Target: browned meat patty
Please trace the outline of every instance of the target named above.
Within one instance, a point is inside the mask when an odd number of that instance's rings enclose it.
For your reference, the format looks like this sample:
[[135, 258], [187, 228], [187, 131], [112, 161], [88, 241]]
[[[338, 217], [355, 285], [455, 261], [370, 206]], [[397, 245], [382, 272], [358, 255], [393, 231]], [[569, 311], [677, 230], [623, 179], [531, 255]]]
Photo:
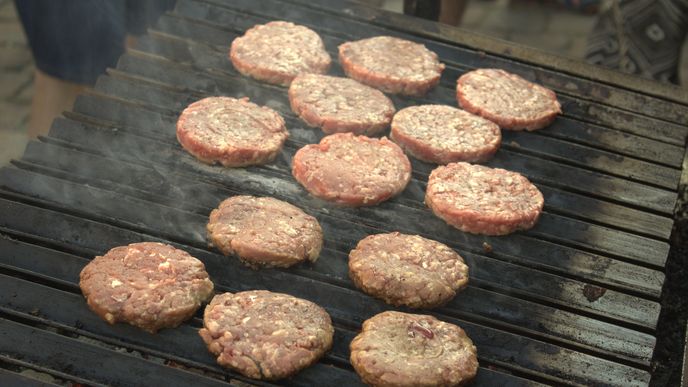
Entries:
[[351, 132], [358, 134], [374, 135], [388, 128], [395, 111], [392, 101], [380, 91], [348, 78], [337, 77], [313, 74], [307, 74], [296, 77], [289, 88], [289, 98], [292, 110], [304, 121], [310, 126], [319, 127], [327, 134], [342, 132]]
[[459, 162], [436, 168], [430, 175], [426, 191], [425, 202], [436, 215], [460, 230], [476, 234], [495, 235], [504, 235], [519, 230], [528, 229], [534, 226], [540, 216], [544, 203], [543, 195], [528, 179], [516, 172]]
[[362, 136], [355, 136], [351, 133], [341, 133], [327, 136], [318, 144], [307, 145], [297, 151], [293, 158], [292, 172], [297, 181], [303, 185], [312, 195], [322, 199], [349, 206], [372, 206], [388, 199], [402, 192], [410, 180], [411, 168], [409, 160], [400, 148], [386, 138], [379, 139]]
[[215, 296], [205, 310], [204, 317], [204, 328], [198, 332], [207, 345], [210, 352], [216, 355], [218, 364], [232, 369], [248, 377], [256, 379], [275, 380], [288, 377], [313, 364], [332, 346], [334, 330], [332, 326], [330, 317], [325, 310], [312, 302], [284, 294], [258, 290], [233, 294], [227, 293]]
[[457, 99], [460, 106], [464, 109], [494, 122], [504, 129], [515, 130], [526, 130], [530, 131], [540, 129], [550, 124], [562, 110], [554, 92], [546, 88], [528, 81], [517, 75], [498, 69], [478, 69], [462, 75], [457, 82]]
[[461, 327], [441, 321], [431, 316], [411, 314], [392, 311], [386, 311], [364, 321], [362, 332], [351, 342], [351, 363], [364, 382], [373, 386], [457, 386], [464, 385], [474, 378], [478, 370], [477, 349]]
[[182, 112], [177, 123], [177, 139], [184, 149], [201, 161], [210, 164], [217, 162], [227, 167], [237, 167], [267, 163], [273, 160], [280, 151], [288, 136], [284, 120], [276, 111], [266, 107], [262, 107], [248, 101], [248, 98], [238, 99], [226, 97], [209, 97], [193, 103]]
[[102, 256], [95, 257], [80, 273], [80, 286], [90, 308], [98, 315], [109, 323], [125, 322], [153, 333], [163, 328], [176, 327], [193, 315], [203, 302], [209, 299], [213, 291], [213, 284], [209, 279], [203, 263], [186, 252], [165, 244], [150, 242], [142, 242], [114, 248]]
[[494, 155], [501, 145], [501, 133], [499, 128], [495, 123], [465, 111], [445, 105], [422, 105], [405, 108], [399, 111], [393, 118], [390, 138], [409, 154], [423, 161], [440, 164], [445, 164], [458, 161], [481, 162], [488, 160]]
[[330, 68], [331, 60], [320, 37], [317, 33], [306, 27], [283, 21], [274, 21], [261, 25], [257, 25], [251, 28], [241, 37], [234, 39], [231, 45], [229, 56], [235, 68], [242, 74], [269, 83], [288, 86], [296, 75], [308, 73], [326, 73]]
[[322, 230], [317, 220], [289, 203], [268, 197], [235, 196], [223, 201], [218, 208], [211, 212], [207, 229], [210, 241], [225, 255], [236, 254], [241, 261], [253, 267], [288, 267], [303, 261], [317, 261], [323, 242]]
[[421, 44], [389, 36], [379, 36], [352, 42], [347, 42], [339, 46], [339, 59], [346, 74], [355, 80], [389, 93], [420, 96], [425, 94], [439, 83], [444, 64], [440, 63], [436, 54]]
[[445, 304], [468, 284], [468, 268], [460, 255], [444, 244], [415, 235], [395, 233], [370, 235], [359, 242], [356, 248], [349, 253], [349, 274], [355, 284], [365, 292], [395, 306], [403, 305], [414, 308], [431, 308]]

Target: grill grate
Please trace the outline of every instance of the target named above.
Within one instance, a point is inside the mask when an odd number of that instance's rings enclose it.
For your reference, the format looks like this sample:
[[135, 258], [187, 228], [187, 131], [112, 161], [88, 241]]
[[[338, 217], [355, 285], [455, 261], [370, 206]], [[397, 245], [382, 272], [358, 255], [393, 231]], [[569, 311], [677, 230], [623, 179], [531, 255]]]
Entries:
[[[477, 345], [481, 366], [475, 385], [534, 385], [541, 383], [581, 385], [648, 385], [653, 348], [674, 206], [688, 128], [679, 122], [688, 112], [687, 106], [511, 59], [433, 40], [388, 24], [394, 17], [349, 2], [286, 0], [248, 1], [182, 0], [97, 83], [95, 92], [78, 97], [74, 110], [55, 122], [48, 137], [29, 143], [23, 158], [0, 170], [0, 337], [0, 378], [23, 378], [13, 371], [18, 365], [49, 373], [61, 379], [93, 384], [135, 384], [143, 379], [158, 384], [224, 385], [248, 380], [218, 367], [197, 336], [201, 314], [179, 328], [151, 335], [126, 325], [108, 326], [88, 310], [78, 288], [78, 274], [88, 259], [117, 245], [149, 240], [169, 242], [203, 260], [219, 292], [261, 288], [285, 292], [314, 301], [329, 310], [336, 327], [334, 349], [323, 361], [285, 382], [294, 385], [353, 385], [360, 382], [348, 362], [348, 346], [363, 320], [390, 307], [357, 291], [347, 277], [347, 252], [365, 235], [390, 230], [421, 234], [455, 247], [471, 266], [471, 284], [459, 297], [433, 313], [442, 319], [462, 325]], [[397, 108], [425, 102], [456, 104], [452, 85], [458, 76], [473, 67], [501, 67], [557, 90], [565, 114], [547, 129], [532, 133], [504, 132], [504, 146], [488, 165], [518, 171], [529, 177], [545, 195], [545, 211], [534, 229], [504, 237], [467, 235], [450, 228], [422, 205], [425, 183], [432, 166], [412, 159], [414, 178], [402, 196], [372, 208], [349, 209], [333, 207], [309, 196], [290, 175], [291, 155], [304, 144], [320, 141], [321, 131], [306, 128], [291, 112], [284, 89], [240, 77], [226, 58], [230, 41], [252, 25], [279, 18], [310, 26], [321, 34], [332, 56], [341, 41], [389, 33], [425, 43], [448, 65], [439, 87], [422, 99], [393, 97]], [[297, 205], [318, 218], [326, 235], [325, 246], [318, 263], [285, 270], [253, 271], [208, 249], [204, 233], [208, 213], [224, 198], [239, 193], [274, 196]], [[226, 169], [200, 164], [180, 148], [175, 137], [176, 116], [187, 104], [208, 95], [244, 96], [282, 112], [292, 135], [274, 164], [243, 169]], [[483, 241], [492, 245], [492, 252], [483, 251]], [[337, 63], [331, 73], [342, 75]]]

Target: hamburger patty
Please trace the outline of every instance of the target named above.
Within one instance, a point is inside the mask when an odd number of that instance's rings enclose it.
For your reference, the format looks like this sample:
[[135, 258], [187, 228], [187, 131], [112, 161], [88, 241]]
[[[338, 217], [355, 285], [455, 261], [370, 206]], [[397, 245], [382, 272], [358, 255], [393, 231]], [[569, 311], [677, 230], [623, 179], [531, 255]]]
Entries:
[[349, 274], [354, 283], [365, 292], [395, 306], [403, 305], [414, 308], [431, 308], [445, 304], [454, 297], [456, 293], [466, 287], [468, 282], [468, 268], [460, 255], [444, 244], [415, 235], [395, 233], [370, 235], [359, 242], [357, 247], [349, 253]]
[[422, 96], [438, 84], [445, 65], [439, 62], [437, 55], [421, 44], [389, 36], [380, 36], [346, 43], [339, 46], [339, 59], [346, 74], [350, 77], [360, 82], [389, 93], [416, 96]]
[[554, 92], [546, 88], [528, 81], [517, 75], [498, 69], [478, 69], [464, 74], [457, 81], [457, 99], [460, 106], [464, 109], [494, 122], [504, 129], [515, 130], [526, 130], [530, 131], [540, 129], [550, 124], [562, 110]]
[[528, 229], [534, 226], [540, 216], [544, 203], [543, 195], [528, 179], [516, 172], [459, 162], [438, 167], [430, 174], [426, 191], [425, 202], [436, 215], [460, 230], [476, 234], [495, 235], [505, 235], [517, 230]]
[[253, 267], [288, 267], [303, 261], [316, 261], [322, 248], [323, 238], [321, 227], [316, 219], [289, 203], [268, 197], [234, 196], [223, 201], [218, 208], [211, 212], [207, 228], [209, 240], [225, 255], [235, 254], [243, 262]]
[[95, 257], [80, 273], [80, 286], [90, 308], [98, 315], [109, 323], [125, 322], [153, 333], [163, 328], [176, 327], [193, 315], [203, 302], [209, 299], [213, 291], [213, 284], [209, 279], [203, 263], [186, 252], [165, 244], [150, 242], [142, 242], [114, 248], [102, 256]]
[[409, 154], [420, 160], [433, 163], [442, 164], [459, 161], [478, 162], [486, 161], [494, 155], [501, 145], [501, 133], [499, 128], [495, 123], [465, 111], [445, 105], [422, 105], [405, 108], [399, 111], [393, 118], [390, 138]]
[[274, 21], [261, 25], [257, 25], [247, 30], [244, 35], [235, 39], [231, 45], [229, 56], [235, 68], [242, 74], [266, 82], [286, 86], [298, 75], [308, 73], [326, 73], [330, 68], [331, 60], [320, 37], [317, 33], [306, 27], [283, 21]]
[[307, 145], [297, 151], [293, 158], [292, 172], [297, 181], [303, 185], [313, 196], [347, 206], [372, 206], [401, 193], [410, 180], [411, 168], [409, 160], [398, 146], [384, 137], [380, 139], [354, 135], [350, 133], [340, 133], [327, 136], [318, 144]]
[[361, 333], [355, 337], [350, 346], [351, 352], [350, 359], [354, 368], [365, 383], [374, 386], [458, 386], [466, 384], [475, 377], [478, 368], [477, 349], [461, 327], [441, 321], [431, 316], [410, 314], [393, 311], [388, 311], [379, 314], [365, 321]]
[[280, 151], [288, 136], [284, 120], [275, 110], [249, 102], [248, 98], [238, 99], [227, 97], [208, 97], [189, 105], [181, 114], [177, 123], [177, 139], [184, 149], [201, 161], [210, 164], [218, 162], [227, 167], [237, 167], [267, 163], [273, 160]]
[[332, 326], [330, 317], [325, 310], [312, 302], [284, 294], [258, 290], [233, 294], [227, 293], [215, 296], [205, 310], [204, 317], [204, 328], [199, 331], [210, 352], [216, 355], [218, 364], [233, 369], [246, 376], [255, 379], [276, 380], [290, 376], [316, 362], [332, 346], [334, 330]]
[[313, 74], [307, 74], [296, 77], [289, 88], [289, 98], [292, 110], [304, 121], [310, 126], [319, 127], [327, 134], [342, 132], [371, 135], [379, 133], [389, 126], [395, 111], [392, 101], [380, 91], [348, 78], [337, 77]]

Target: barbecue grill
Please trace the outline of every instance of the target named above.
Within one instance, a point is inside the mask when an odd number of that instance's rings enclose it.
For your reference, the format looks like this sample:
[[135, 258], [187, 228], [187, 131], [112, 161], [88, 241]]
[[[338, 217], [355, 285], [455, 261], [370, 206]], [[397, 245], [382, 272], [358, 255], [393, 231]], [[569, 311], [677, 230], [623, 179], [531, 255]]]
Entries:
[[[291, 0], [181, 0], [96, 84], [95, 91], [79, 97], [72, 111], [55, 121], [48, 136], [29, 143], [23, 157], [0, 172], [0, 382], [25, 383], [19, 369], [32, 369], [52, 375], [56, 380], [90, 384], [137, 385], [226, 385], [253, 381], [218, 367], [196, 332], [202, 324], [201, 313], [180, 327], [152, 335], [125, 324], [110, 326], [89, 311], [78, 287], [78, 274], [89, 259], [119, 245], [151, 240], [171, 243], [203, 261], [219, 292], [264, 289], [283, 292], [314, 301], [331, 313], [336, 330], [333, 350], [322, 361], [283, 383], [291, 385], [357, 385], [361, 383], [348, 362], [348, 346], [364, 320], [391, 307], [356, 290], [347, 275], [347, 253], [367, 234], [391, 231], [419, 234], [443, 242], [460, 252], [471, 268], [471, 285], [449, 304], [430, 313], [463, 327], [477, 345], [481, 367], [474, 385], [523, 386], [543, 384], [643, 386], [649, 382], [672, 219], [687, 134], [688, 96], [675, 89], [599, 70], [472, 35], [433, 23], [381, 11], [351, 2]], [[556, 90], [565, 113], [546, 129], [532, 133], [504, 132], [503, 147], [488, 165], [521, 172], [534, 182], [545, 195], [545, 212], [532, 230], [502, 237], [477, 236], [459, 232], [432, 215], [423, 204], [425, 184], [432, 165], [413, 160], [413, 179], [401, 196], [375, 207], [354, 209], [332, 206], [310, 196], [290, 175], [290, 158], [303, 144], [319, 142], [322, 132], [306, 127], [290, 111], [286, 90], [239, 76], [226, 57], [230, 42], [252, 25], [277, 19], [292, 21], [318, 31], [334, 59], [340, 42], [378, 35], [394, 35], [426, 44], [447, 66], [439, 86], [423, 98], [393, 97], [396, 108], [428, 102], [456, 105], [453, 85], [458, 76], [475, 67], [500, 67]], [[268, 195], [293, 203], [318, 218], [325, 234], [325, 246], [318, 262], [284, 270], [251, 270], [207, 247], [205, 227], [210, 210], [226, 197], [237, 194]], [[181, 149], [175, 138], [176, 117], [187, 104], [209, 95], [248, 96], [254, 102], [276, 109], [285, 117], [291, 135], [278, 159], [267, 166], [233, 169], [201, 164]], [[331, 73], [343, 75], [336, 62]]]

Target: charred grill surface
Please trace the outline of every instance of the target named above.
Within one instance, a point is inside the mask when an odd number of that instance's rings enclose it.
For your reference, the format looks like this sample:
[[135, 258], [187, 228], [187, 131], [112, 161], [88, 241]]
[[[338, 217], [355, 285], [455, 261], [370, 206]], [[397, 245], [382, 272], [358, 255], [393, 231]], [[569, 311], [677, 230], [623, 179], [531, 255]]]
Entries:
[[[263, 288], [308, 299], [327, 309], [335, 325], [334, 348], [321, 361], [282, 383], [292, 385], [355, 385], [361, 383], [349, 363], [349, 345], [364, 320], [391, 307], [357, 290], [347, 275], [347, 254], [368, 234], [396, 231], [425, 236], [457, 249], [470, 267], [471, 283], [458, 297], [430, 314], [463, 327], [478, 349], [480, 365], [475, 385], [524, 386], [543, 384], [643, 386], [649, 383], [674, 208], [688, 128], [680, 119], [688, 115], [687, 105], [546, 68], [548, 63], [533, 64], [430, 38], [432, 31], [390, 26], [391, 18], [354, 3], [334, 1], [276, 0], [182, 0], [97, 83], [95, 92], [78, 98], [74, 110], [55, 122], [48, 136], [30, 143], [23, 157], [0, 172], [0, 380], [22, 382], [21, 367], [49, 373], [59, 380], [93, 384], [132, 384], [145, 379], [155, 384], [220, 385], [255, 382], [219, 367], [198, 336], [201, 314], [176, 329], [162, 330], [156, 337], [123, 324], [109, 326], [89, 311], [78, 287], [78, 273], [89, 260], [115, 246], [144, 241], [168, 242], [203, 261], [219, 293]], [[291, 158], [302, 145], [319, 142], [324, 133], [306, 126], [290, 110], [286, 89], [240, 76], [226, 57], [231, 41], [249, 27], [272, 20], [288, 20], [319, 32], [332, 58], [341, 42], [379, 35], [398, 36], [426, 44], [447, 66], [439, 86], [422, 98], [392, 96], [397, 109], [421, 103], [456, 105], [453, 83], [460, 75], [476, 67], [499, 67], [556, 90], [565, 113], [546, 129], [532, 133], [504, 132], [503, 146], [487, 165], [516, 171], [528, 177], [545, 196], [545, 209], [535, 228], [500, 238], [460, 233], [437, 218], [422, 204], [431, 165], [412, 159], [413, 176], [406, 190], [398, 197], [374, 207], [353, 209], [333, 206], [310, 196], [290, 175]], [[326, 240], [318, 262], [285, 269], [252, 270], [206, 246], [205, 227], [210, 211], [228, 196], [240, 194], [270, 196], [295, 204], [319, 220]], [[274, 163], [242, 169], [203, 165], [182, 149], [175, 137], [176, 118], [189, 103], [213, 95], [248, 98], [278, 111], [285, 119], [290, 136]], [[337, 62], [329, 74], [344, 75]]]

